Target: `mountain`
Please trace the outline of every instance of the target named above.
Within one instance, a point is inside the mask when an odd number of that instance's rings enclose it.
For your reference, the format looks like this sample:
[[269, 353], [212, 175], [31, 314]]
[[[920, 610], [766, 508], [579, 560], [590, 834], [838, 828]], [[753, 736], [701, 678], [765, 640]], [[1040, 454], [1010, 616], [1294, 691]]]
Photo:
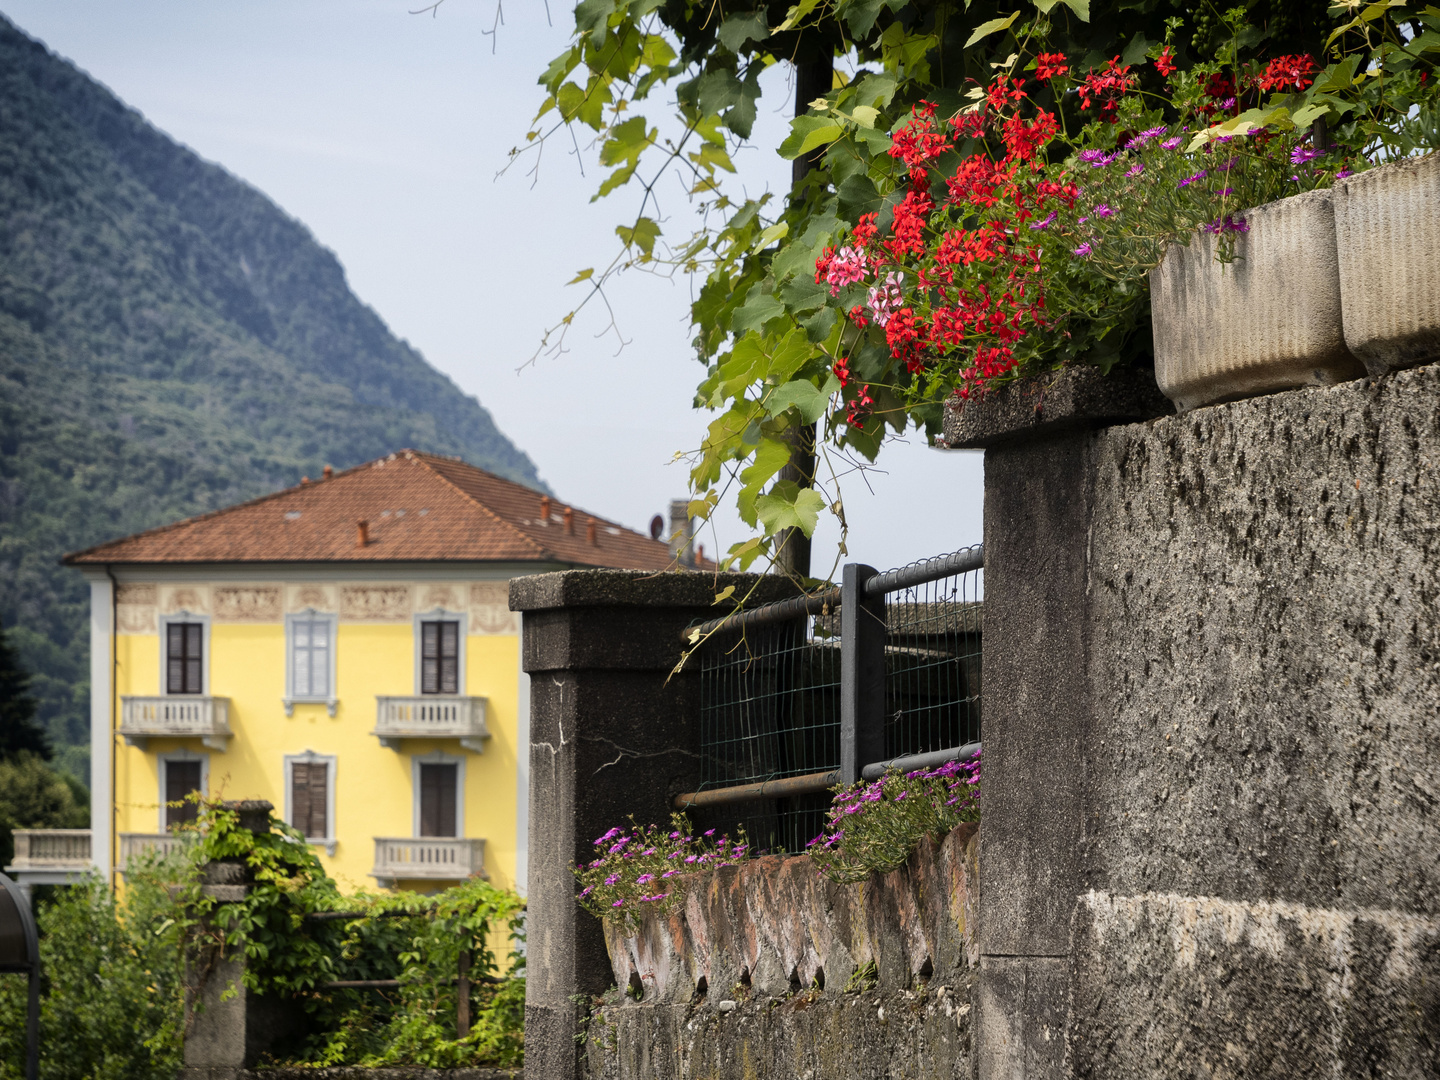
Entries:
[[281, 488], [331, 463], [340, 469], [406, 446], [454, 456], [544, 491], [531, 460], [500, 433], [488, 412], [389, 331], [379, 316], [351, 293], [338, 259], [260, 192], [172, 140], [104, 88], [0, 16], [0, 621], [27, 670], [59, 763], [81, 779], [88, 778], [88, 592], [79, 575], [55, 562], [62, 553]]

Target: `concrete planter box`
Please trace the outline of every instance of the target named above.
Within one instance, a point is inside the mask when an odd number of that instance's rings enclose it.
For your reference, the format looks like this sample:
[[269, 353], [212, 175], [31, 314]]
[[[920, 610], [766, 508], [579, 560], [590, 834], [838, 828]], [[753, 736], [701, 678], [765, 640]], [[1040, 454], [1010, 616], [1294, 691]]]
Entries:
[[1341, 315], [1340, 277], [1331, 192], [1315, 190], [1246, 211], [1249, 232], [1238, 237], [1236, 261], [1224, 265], [1215, 260], [1218, 236], [1200, 234], [1187, 246], [1173, 245], [1150, 277], [1157, 383], [1180, 411], [1214, 403], [1303, 386], [1329, 385], [1364, 375], [1364, 369], [1347, 348]]
[[1374, 375], [1440, 359], [1440, 155], [1379, 167], [1339, 182], [1334, 189], [1335, 226], [1340, 254], [1340, 284], [1346, 344]]

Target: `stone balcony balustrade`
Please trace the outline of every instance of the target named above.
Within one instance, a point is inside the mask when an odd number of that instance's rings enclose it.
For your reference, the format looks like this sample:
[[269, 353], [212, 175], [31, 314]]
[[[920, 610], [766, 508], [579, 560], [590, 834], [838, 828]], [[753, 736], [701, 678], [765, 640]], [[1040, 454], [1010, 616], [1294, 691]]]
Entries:
[[222, 751], [226, 750], [231, 733], [229, 726], [229, 698], [204, 695], [183, 695], [185, 696], [122, 697], [122, 717], [119, 731], [128, 744], [144, 749], [150, 738], [198, 738], [205, 746]]
[[393, 887], [399, 880], [458, 881], [474, 876], [488, 878], [484, 865], [485, 840], [477, 838], [445, 838], [439, 837], [407, 838], [375, 837], [375, 865], [370, 874], [383, 886]]
[[193, 832], [137, 833], [121, 832], [119, 836], [119, 852], [118, 867], [124, 873], [131, 859], [151, 851], [157, 851], [163, 856], [194, 841], [196, 836]]
[[489, 737], [485, 719], [487, 699], [480, 697], [445, 695], [419, 695], [415, 696], [377, 696], [377, 723], [373, 733], [385, 747], [397, 750], [402, 739], [457, 739], [464, 748], [476, 753], [483, 753], [483, 741]]
[[39, 884], [63, 884], [75, 882], [91, 869], [91, 829], [18, 829], [13, 832], [14, 842], [14, 858], [3, 870], [23, 888]]

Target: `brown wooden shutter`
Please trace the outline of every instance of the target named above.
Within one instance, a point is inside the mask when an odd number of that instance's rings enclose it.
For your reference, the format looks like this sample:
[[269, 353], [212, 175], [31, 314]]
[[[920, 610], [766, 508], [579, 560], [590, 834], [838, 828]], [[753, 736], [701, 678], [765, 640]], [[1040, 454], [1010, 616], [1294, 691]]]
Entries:
[[457, 766], [453, 764], [431, 764], [421, 763], [420, 768], [420, 836], [425, 837], [452, 837], [457, 835]]
[[193, 823], [198, 818], [198, 806], [193, 802], [180, 802], [191, 793], [201, 789], [201, 761], [165, 761], [165, 796], [166, 800], [165, 817], [167, 830], [183, 823]]
[[292, 788], [291, 797], [292, 823], [305, 837], [320, 839], [329, 838], [327, 814], [328, 808], [328, 765], [323, 762], [304, 763], [294, 762], [291, 767]]
[[202, 665], [203, 641], [203, 625], [198, 623], [168, 623], [166, 640], [167, 656], [166, 674], [167, 694], [203, 693]]
[[441, 694], [458, 694], [458, 622], [448, 621], [440, 624], [441, 634]]
[[421, 623], [421, 693], [426, 694], [458, 694], [459, 621], [437, 621]]

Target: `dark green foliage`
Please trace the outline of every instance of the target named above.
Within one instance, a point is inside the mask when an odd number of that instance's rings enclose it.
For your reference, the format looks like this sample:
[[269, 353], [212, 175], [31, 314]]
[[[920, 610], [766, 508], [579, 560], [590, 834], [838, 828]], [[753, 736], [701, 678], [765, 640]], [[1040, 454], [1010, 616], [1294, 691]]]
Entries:
[[[42, 974], [40, 1077], [48, 1080], [173, 1080], [180, 1065], [182, 1019], [179, 926], [173, 918], [174, 904], [164, 886], [184, 872], [178, 864], [153, 861], [128, 872], [123, 907], [97, 877], [73, 887], [54, 889], [51, 900], [38, 904]], [[0, 974], [0, 1080], [20, 1080], [24, 1076], [25, 976]]]
[[0, 625], [19, 628], [13, 640], [34, 677], [40, 717], [62, 768], [87, 778], [88, 590], [79, 573], [56, 566], [60, 554], [287, 486], [331, 463], [344, 468], [406, 446], [452, 455], [539, 488], [533, 464], [498, 431], [487, 411], [390, 333], [377, 314], [351, 295], [337, 259], [259, 192], [178, 145], [102, 88], [0, 18]]
[[28, 676], [6, 638], [4, 631], [0, 628], [0, 761], [27, 752], [49, 759], [50, 753], [45, 734], [35, 721], [36, 701], [30, 692]]
[[68, 774], [54, 769], [38, 756], [23, 751], [13, 757], [0, 759], [0, 867], [8, 865], [14, 856], [13, 830], [19, 828], [86, 828], [89, 824], [89, 796], [84, 786]]

